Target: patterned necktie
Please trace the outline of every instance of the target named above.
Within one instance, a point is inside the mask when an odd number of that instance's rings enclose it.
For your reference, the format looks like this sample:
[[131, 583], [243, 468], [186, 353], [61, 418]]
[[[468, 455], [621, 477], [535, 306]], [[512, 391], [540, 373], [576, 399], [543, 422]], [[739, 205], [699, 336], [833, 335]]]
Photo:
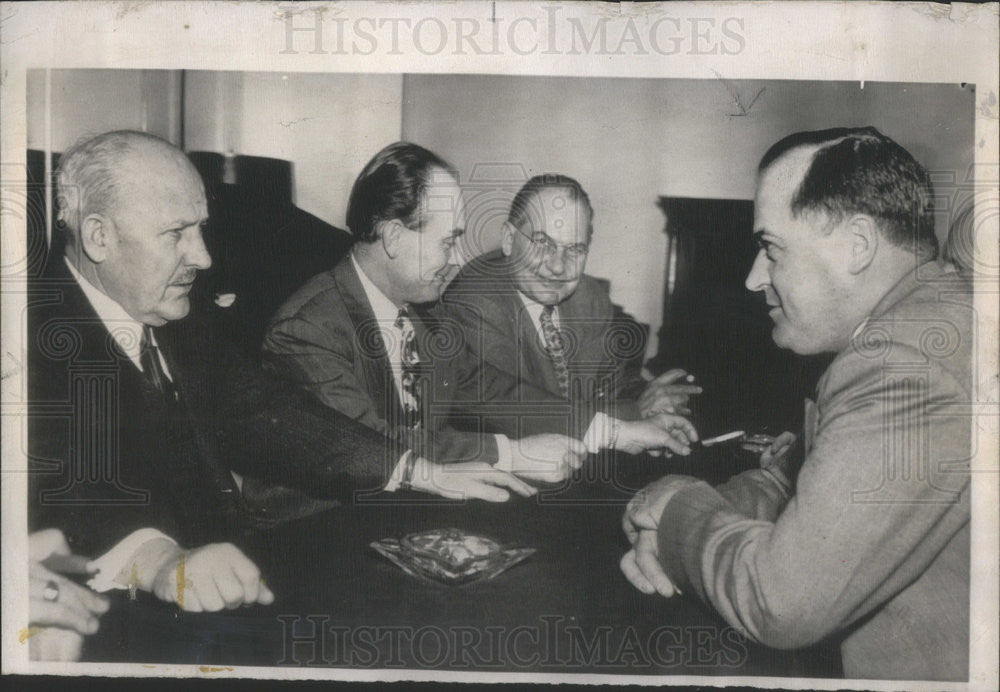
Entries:
[[152, 338], [152, 334], [150, 325], [144, 325], [142, 329], [142, 335], [140, 357], [140, 361], [143, 371], [143, 376], [151, 386], [159, 392], [168, 406], [178, 403], [178, 393], [172, 381], [167, 375], [160, 360], [159, 351]]
[[421, 401], [417, 378], [420, 360], [417, 350], [414, 326], [409, 316], [407, 308], [400, 308], [395, 324], [402, 334], [402, 341], [400, 351], [403, 408], [406, 426], [412, 430], [419, 429], [421, 424]]
[[569, 372], [562, 339], [560, 334], [553, 321], [554, 306], [548, 305], [542, 309], [539, 319], [547, 351], [552, 361], [557, 379], [563, 397], [569, 397]]

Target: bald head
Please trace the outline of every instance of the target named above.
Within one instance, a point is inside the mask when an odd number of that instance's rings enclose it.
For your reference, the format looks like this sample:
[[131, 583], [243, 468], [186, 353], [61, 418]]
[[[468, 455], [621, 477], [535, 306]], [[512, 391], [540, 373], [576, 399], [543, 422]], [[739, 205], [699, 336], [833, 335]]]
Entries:
[[106, 133], [78, 144], [64, 155], [57, 177], [59, 217], [67, 232], [67, 255], [85, 279], [114, 300], [137, 321], [154, 326], [186, 316], [189, 308], [188, 295], [197, 271], [212, 264], [202, 240], [201, 226], [207, 219], [207, 206], [201, 178], [183, 152], [162, 139], [140, 132], [118, 131]]

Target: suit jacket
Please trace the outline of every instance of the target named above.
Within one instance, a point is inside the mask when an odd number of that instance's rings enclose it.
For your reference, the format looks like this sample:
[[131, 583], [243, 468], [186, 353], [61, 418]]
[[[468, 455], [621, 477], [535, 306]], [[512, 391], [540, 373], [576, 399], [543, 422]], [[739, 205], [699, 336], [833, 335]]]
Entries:
[[754, 639], [779, 648], [803, 647], [830, 636], [840, 641], [845, 676], [869, 678], [964, 680], [968, 675], [970, 527], [970, 486], [973, 316], [970, 287], [949, 267], [929, 262], [907, 275], [880, 303], [821, 378], [815, 406], [807, 407], [806, 456], [794, 486], [770, 470], [750, 470], [717, 489], [695, 479], [677, 479], [679, 488], [668, 502], [660, 521], [659, 556], [670, 578], [689, 593], [697, 594]]
[[228, 342], [224, 309], [193, 304], [191, 316], [155, 330], [156, 339], [184, 405], [172, 416], [159, 395], [120, 349], [61, 260], [51, 276], [31, 287], [28, 309], [30, 528], [61, 527], [75, 551], [87, 555], [99, 555], [137, 528], [154, 526], [186, 545], [238, 538], [241, 533], [270, 523], [242, 498], [229, 471], [236, 470], [268, 485], [278, 484], [307, 489], [315, 498], [349, 500], [354, 490], [383, 488], [391, 468], [385, 458], [398, 456], [398, 449], [387, 449], [385, 439], [314, 402], [286, 384], [264, 374]]
[[392, 438], [401, 440], [418, 454], [440, 462], [482, 460], [495, 463], [498, 457], [497, 442], [491, 432], [515, 433], [502, 419], [480, 415], [477, 408], [496, 397], [508, 396], [517, 383], [500, 373], [474, 373], [462, 367], [467, 361], [460, 332], [425, 310], [415, 309], [413, 319], [419, 355], [423, 365], [422, 430], [416, 434], [406, 429], [390, 363], [372, 310], [349, 254], [331, 270], [315, 276], [290, 298], [277, 313], [264, 340], [264, 365], [299, 384], [323, 403]]
[[[442, 309], [461, 326], [475, 362], [513, 373], [520, 382], [535, 384], [553, 396], [562, 397], [553, 363], [510, 275], [506, 258], [497, 250], [467, 263], [441, 300]], [[593, 277], [584, 274], [575, 292], [558, 306], [560, 324], [571, 380], [571, 397], [577, 406], [590, 404], [624, 418], [636, 418], [635, 404], [631, 401], [646, 386], [640, 375], [646, 344], [646, 333], [636, 322], [614, 307], [606, 289]]]

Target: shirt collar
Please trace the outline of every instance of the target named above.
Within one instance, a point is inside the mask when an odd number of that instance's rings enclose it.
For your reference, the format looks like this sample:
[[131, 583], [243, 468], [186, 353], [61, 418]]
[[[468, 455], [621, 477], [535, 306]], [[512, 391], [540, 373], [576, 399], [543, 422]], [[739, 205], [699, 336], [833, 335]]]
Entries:
[[[546, 306], [536, 301], [518, 289], [517, 293], [525, 307], [537, 330], [541, 331], [540, 320], [540, 315]], [[557, 328], [560, 326], [559, 319], [559, 313], [558, 306], [553, 306], [552, 317], [553, 323]]]
[[141, 369], [140, 360], [142, 331], [143, 325], [128, 314], [123, 307], [87, 280], [68, 259], [64, 258], [69, 271], [78, 284], [105, 327], [114, 339], [119, 349], [124, 353]]
[[358, 263], [352, 251], [351, 256], [352, 264], [357, 274], [375, 317], [379, 324], [394, 324], [400, 310], [368, 277]]

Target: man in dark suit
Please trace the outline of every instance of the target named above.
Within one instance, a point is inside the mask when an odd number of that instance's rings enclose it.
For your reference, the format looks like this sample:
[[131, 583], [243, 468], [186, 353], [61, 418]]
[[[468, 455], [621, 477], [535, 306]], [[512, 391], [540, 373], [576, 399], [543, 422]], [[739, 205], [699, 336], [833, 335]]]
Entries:
[[502, 230], [502, 248], [475, 259], [464, 267], [441, 301], [449, 316], [461, 325], [476, 361], [514, 374], [523, 383], [535, 383], [551, 395], [628, 419], [663, 411], [686, 413], [688, 397], [701, 391], [696, 385], [681, 381], [688, 373], [674, 369], [649, 384], [640, 375], [646, 344], [644, 329], [612, 304], [606, 288], [584, 272], [593, 230], [593, 211], [587, 194], [576, 180], [564, 175], [546, 174], [531, 178], [516, 195]]
[[[480, 460], [531, 479], [558, 481], [579, 464], [585, 448], [578, 440], [523, 424], [516, 415], [500, 416], [484, 413], [483, 403], [516, 398], [521, 383], [496, 368], [471, 369], [463, 336], [453, 323], [438, 318], [431, 307], [457, 271], [455, 244], [465, 225], [460, 189], [453, 168], [430, 151], [409, 143], [396, 143], [377, 154], [358, 176], [351, 193], [346, 222], [357, 239], [350, 255], [331, 270], [313, 278], [277, 312], [264, 342], [266, 364], [298, 383], [324, 403], [394, 438], [399, 438], [430, 459], [450, 463]], [[683, 445], [652, 424], [648, 433], [660, 447], [673, 444], [679, 451]], [[550, 401], [552, 397], [539, 389], [536, 394]]]
[[[207, 216], [200, 180], [182, 153], [156, 138], [139, 133], [108, 133], [83, 143], [64, 155], [58, 177], [59, 214], [66, 231], [65, 259], [39, 284], [28, 315], [31, 488], [28, 519], [32, 529], [60, 527], [75, 553], [104, 557], [96, 563], [95, 589], [132, 585], [183, 603], [187, 609], [213, 609], [242, 602], [269, 602], [273, 597], [260, 580], [256, 566], [233, 545], [213, 543], [237, 535], [239, 490], [215, 456], [214, 433], [203, 410], [214, 380], [204, 368], [209, 352], [194, 362], [178, 357], [187, 344], [175, 342], [176, 329], [151, 329], [185, 317], [190, 309], [189, 295], [197, 272], [211, 265], [199, 231]], [[175, 567], [184, 562], [193, 587], [177, 593]], [[186, 553], [177, 542], [195, 548]]]
[[[194, 610], [211, 609], [273, 599], [253, 563], [233, 544], [247, 531], [271, 522], [254, 510], [262, 493], [269, 495], [275, 484], [303, 489], [320, 500], [349, 501], [355, 492], [384, 489], [400, 458], [422, 465], [428, 462], [311, 399], [279, 379], [266, 376], [226, 340], [225, 309], [193, 300], [194, 277], [212, 263], [200, 235], [207, 212], [201, 180], [183, 153], [158, 138], [135, 132], [112, 132], [85, 141], [63, 156], [58, 177], [58, 195], [66, 238], [65, 259], [55, 262], [52, 274], [33, 286], [28, 316], [29, 380], [30, 528], [61, 528], [74, 553], [94, 557], [95, 589], [135, 586]], [[187, 579], [177, 587], [178, 566]], [[440, 487], [416, 488], [441, 494]]]

